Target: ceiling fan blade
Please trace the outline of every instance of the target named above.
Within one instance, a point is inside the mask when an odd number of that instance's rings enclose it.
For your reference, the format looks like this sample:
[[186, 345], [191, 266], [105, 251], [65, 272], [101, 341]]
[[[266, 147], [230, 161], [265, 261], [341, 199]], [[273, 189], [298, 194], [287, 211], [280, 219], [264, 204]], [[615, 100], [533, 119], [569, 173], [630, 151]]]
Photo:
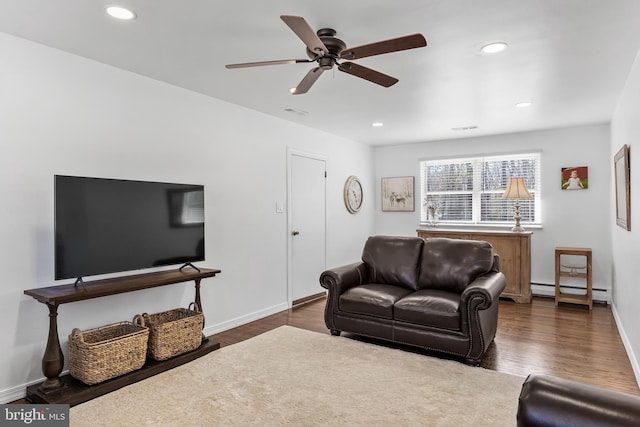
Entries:
[[350, 60], [388, 53], [405, 50], [427, 46], [426, 40], [422, 34], [417, 33], [412, 35], [391, 39], [351, 48], [347, 48], [341, 52], [340, 56], [341, 58]]
[[307, 93], [311, 87], [324, 71], [321, 67], [315, 67], [308, 72], [292, 93], [293, 95], [297, 95]]
[[244, 63], [230, 64], [224, 65], [228, 69], [243, 68], [250, 67], [270, 65], [290, 64], [299, 63], [308, 63], [313, 61], [305, 59], [292, 59], [288, 60], [276, 60], [270, 61], [252, 62]]
[[324, 55], [328, 53], [328, 49], [317, 35], [316, 33], [309, 25], [303, 17], [284, 15], [280, 15], [281, 18], [305, 44], [310, 51], [318, 55]]
[[338, 65], [339, 70], [344, 72], [369, 81], [388, 88], [398, 82], [398, 79], [355, 63], [350, 62], [346, 62]]

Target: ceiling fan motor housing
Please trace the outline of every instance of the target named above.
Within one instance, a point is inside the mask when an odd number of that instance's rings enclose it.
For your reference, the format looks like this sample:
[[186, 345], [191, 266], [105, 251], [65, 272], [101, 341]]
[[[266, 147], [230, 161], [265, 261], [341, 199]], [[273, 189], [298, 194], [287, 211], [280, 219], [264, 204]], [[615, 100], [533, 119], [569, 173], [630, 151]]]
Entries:
[[310, 59], [317, 60], [320, 68], [324, 70], [329, 70], [336, 64], [340, 54], [346, 48], [346, 44], [342, 40], [335, 37], [336, 31], [329, 28], [318, 29], [316, 33], [327, 49], [329, 53], [322, 56], [316, 52], [313, 52], [307, 48], [307, 53]]

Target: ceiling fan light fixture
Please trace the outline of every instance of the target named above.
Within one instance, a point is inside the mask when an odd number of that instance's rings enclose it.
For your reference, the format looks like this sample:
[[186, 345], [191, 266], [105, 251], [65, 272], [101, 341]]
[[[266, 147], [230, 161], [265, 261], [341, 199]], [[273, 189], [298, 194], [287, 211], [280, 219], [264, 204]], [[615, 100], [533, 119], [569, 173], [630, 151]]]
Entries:
[[136, 13], [129, 9], [121, 6], [112, 5], [105, 7], [106, 13], [112, 17], [121, 20], [133, 20], [137, 18]]
[[306, 46], [306, 52], [309, 59], [295, 59], [252, 62], [224, 65], [228, 69], [283, 64], [306, 63], [316, 62], [317, 66], [309, 71], [295, 89], [290, 91], [292, 95], [306, 94], [323, 72], [336, 68], [340, 71], [381, 86], [387, 88], [397, 83], [398, 79], [367, 67], [347, 61], [427, 46], [426, 40], [423, 35], [418, 33], [348, 48], [345, 42], [335, 37], [336, 31], [331, 28], [321, 28], [315, 32], [302, 16], [280, 15], [281, 19]]
[[487, 54], [492, 54], [499, 53], [503, 51], [508, 47], [507, 43], [503, 42], [496, 42], [485, 45], [481, 48], [481, 52]]

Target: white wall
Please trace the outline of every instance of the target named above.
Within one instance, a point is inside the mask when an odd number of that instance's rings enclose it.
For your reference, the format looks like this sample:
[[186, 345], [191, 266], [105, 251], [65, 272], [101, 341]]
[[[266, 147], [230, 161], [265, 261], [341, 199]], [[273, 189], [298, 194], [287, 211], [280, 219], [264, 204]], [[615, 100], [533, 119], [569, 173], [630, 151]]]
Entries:
[[[593, 287], [609, 290], [611, 286], [611, 243], [609, 226], [612, 217], [609, 208], [611, 181], [611, 162], [609, 154], [609, 126], [603, 124], [543, 131], [500, 135], [377, 148], [375, 152], [375, 169], [377, 186], [376, 203], [380, 207], [380, 182], [382, 177], [415, 175], [417, 200], [415, 212], [404, 213], [392, 212], [382, 212], [380, 208], [376, 209], [375, 228], [377, 234], [416, 235], [420, 217], [420, 204], [419, 161], [423, 159], [517, 152], [541, 151], [542, 220], [544, 228], [532, 230], [532, 282], [553, 285], [555, 280], [554, 251], [556, 246], [590, 247], [593, 251]], [[561, 168], [570, 166], [588, 166], [589, 189], [580, 191], [560, 190]], [[534, 286], [534, 293], [552, 295], [555, 288]], [[597, 297], [607, 299], [607, 293], [602, 291]]]
[[[0, 287], [0, 367], [0, 403], [24, 396], [24, 384], [42, 379], [41, 362], [48, 330], [48, 312], [45, 306], [24, 295], [23, 290], [60, 284], [53, 281], [53, 174], [61, 174], [204, 184], [206, 205], [206, 261], [201, 266], [222, 269], [220, 276], [202, 281], [202, 299], [208, 334], [287, 308], [287, 214], [276, 213], [276, 203], [287, 203], [287, 147], [328, 157], [327, 203], [328, 233], [328, 267], [358, 260], [364, 239], [373, 231], [374, 196], [373, 151], [370, 147], [294, 124], [76, 56], [0, 33], [0, 173], [0, 264], [3, 277]], [[58, 324], [63, 348], [73, 327], [85, 329], [130, 319], [135, 313], [159, 311], [188, 304], [193, 297], [193, 283], [188, 283], [62, 305], [59, 311]], [[348, 214], [342, 201], [342, 186], [347, 176], [357, 174], [365, 186], [365, 203], [359, 215]]]
[[[612, 120], [609, 158], [612, 159], [616, 152], [626, 143], [630, 148], [630, 163], [631, 215], [630, 219], [631, 231], [627, 231], [611, 222], [610, 231], [612, 237], [613, 283], [613, 307], [619, 329], [632, 363], [637, 381], [640, 385], [640, 314], [640, 288], [638, 281], [640, 274], [640, 208], [637, 202], [640, 198], [640, 163], [637, 143], [640, 138], [640, 54], [636, 59], [628, 78], [624, 91]], [[612, 171], [611, 197], [609, 204], [612, 217], [615, 217], [615, 196]]]

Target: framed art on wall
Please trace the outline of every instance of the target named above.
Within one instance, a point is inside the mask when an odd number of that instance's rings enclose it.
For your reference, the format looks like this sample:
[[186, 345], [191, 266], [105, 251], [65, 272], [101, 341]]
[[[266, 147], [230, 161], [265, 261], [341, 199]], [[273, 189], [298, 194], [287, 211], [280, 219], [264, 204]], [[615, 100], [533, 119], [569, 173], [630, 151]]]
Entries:
[[616, 154], [614, 158], [615, 191], [616, 201], [616, 224], [625, 229], [630, 231], [630, 174], [629, 151], [629, 146], [625, 144]]
[[394, 177], [382, 178], [381, 186], [382, 206], [382, 211], [415, 211], [414, 196], [414, 176], [406, 176], [404, 177]]
[[588, 188], [588, 166], [579, 166], [577, 167], [563, 167], [561, 171], [561, 190], [580, 190]]

